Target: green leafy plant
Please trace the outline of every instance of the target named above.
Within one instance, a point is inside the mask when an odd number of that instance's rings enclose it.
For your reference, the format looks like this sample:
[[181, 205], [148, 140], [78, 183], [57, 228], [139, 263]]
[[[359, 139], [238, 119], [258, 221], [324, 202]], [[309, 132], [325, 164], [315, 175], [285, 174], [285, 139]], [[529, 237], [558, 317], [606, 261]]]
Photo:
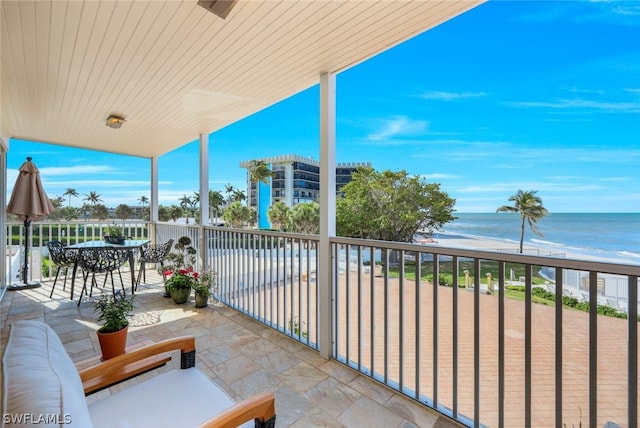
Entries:
[[190, 238], [186, 236], [182, 236], [174, 245], [174, 249], [166, 258], [166, 268], [159, 273], [166, 275], [171, 271], [171, 273], [191, 268], [192, 270], [196, 260], [195, 256], [197, 252], [195, 248], [191, 244], [192, 242]]
[[114, 295], [102, 294], [94, 306], [94, 311], [99, 312], [98, 322], [104, 321], [103, 325], [98, 331], [102, 333], [109, 333], [118, 331], [126, 327], [129, 322], [127, 318], [134, 307], [133, 302], [133, 295], [129, 296], [119, 290]]
[[113, 225], [109, 226], [107, 226], [104, 230], [104, 235], [116, 238], [120, 238], [124, 237], [124, 233], [123, 229], [119, 226]]

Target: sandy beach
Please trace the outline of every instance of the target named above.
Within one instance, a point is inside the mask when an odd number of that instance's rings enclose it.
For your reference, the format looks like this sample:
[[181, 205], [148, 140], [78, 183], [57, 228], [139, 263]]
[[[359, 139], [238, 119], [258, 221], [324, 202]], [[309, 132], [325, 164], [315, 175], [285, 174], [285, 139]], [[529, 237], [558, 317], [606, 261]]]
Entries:
[[[427, 238], [416, 240], [416, 242], [424, 245], [492, 251], [515, 253], [519, 253], [519, 243], [514, 241], [473, 235], [465, 235], [457, 233], [445, 232], [435, 232], [431, 238]], [[640, 263], [637, 259], [618, 257], [611, 255], [611, 257], [606, 257], [569, 251], [564, 248], [560, 248], [540, 245], [534, 245], [526, 242], [523, 246], [523, 253], [527, 255], [534, 255], [600, 262], [618, 263], [638, 265]]]

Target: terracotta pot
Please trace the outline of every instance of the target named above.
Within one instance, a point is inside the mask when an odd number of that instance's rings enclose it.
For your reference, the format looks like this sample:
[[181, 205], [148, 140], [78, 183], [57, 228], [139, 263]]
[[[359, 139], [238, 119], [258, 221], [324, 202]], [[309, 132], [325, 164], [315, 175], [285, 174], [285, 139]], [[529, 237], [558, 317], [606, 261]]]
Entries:
[[128, 325], [119, 331], [108, 333], [103, 333], [99, 332], [97, 333], [100, 346], [102, 353], [102, 360], [106, 360], [125, 353], [128, 329]]
[[208, 295], [196, 291], [195, 294], [195, 307], [198, 308], [203, 308], [208, 306]]
[[173, 300], [175, 304], [182, 304], [186, 303], [189, 299], [191, 291], [191, 288], [181, 288], [179, 289], [175, 289], [171, 290], [171, 297]]

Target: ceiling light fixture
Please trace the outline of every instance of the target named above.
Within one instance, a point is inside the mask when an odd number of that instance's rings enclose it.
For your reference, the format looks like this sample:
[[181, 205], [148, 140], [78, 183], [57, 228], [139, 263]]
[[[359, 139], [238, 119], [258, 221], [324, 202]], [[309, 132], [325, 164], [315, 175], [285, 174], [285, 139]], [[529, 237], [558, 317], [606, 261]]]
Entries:
[[112, 115], [107, 118], [106, 122], [106, 126], [107, 126], [114, 129], [119, 129], [125, 121], [125, 119], [121, 117], [113, 115]]
[[238, 0], [199, 0], [198, 4], [223, 19], [225, 19], [237, 1]]

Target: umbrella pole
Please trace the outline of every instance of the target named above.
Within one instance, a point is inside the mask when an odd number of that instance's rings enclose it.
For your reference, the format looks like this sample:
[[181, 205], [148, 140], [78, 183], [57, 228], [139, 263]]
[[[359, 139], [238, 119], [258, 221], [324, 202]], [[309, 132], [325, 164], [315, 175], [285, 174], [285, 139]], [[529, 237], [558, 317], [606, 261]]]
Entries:
[[25, 238], [25, 247], [24, 260], [24, 264], [22, 272], [22, 283], [27, 285], [28, 281], [28, 257], [29, 253], [30, 229], [31, 222], [26, 218], [24, 222]]
[[28, 259], [29, 251], [30, 235], [29, 230], [30, 232], [31, 221], [27, 218], [24, 222], [25, 240], [24, 251], [24, 263], [22, 271], [22, 283], [14, 283], [6, 288], [8, 289], [6, 290], [13, 291], [34, 288], [41, 287], [41, 283], [37, 282], [28, 282]]

